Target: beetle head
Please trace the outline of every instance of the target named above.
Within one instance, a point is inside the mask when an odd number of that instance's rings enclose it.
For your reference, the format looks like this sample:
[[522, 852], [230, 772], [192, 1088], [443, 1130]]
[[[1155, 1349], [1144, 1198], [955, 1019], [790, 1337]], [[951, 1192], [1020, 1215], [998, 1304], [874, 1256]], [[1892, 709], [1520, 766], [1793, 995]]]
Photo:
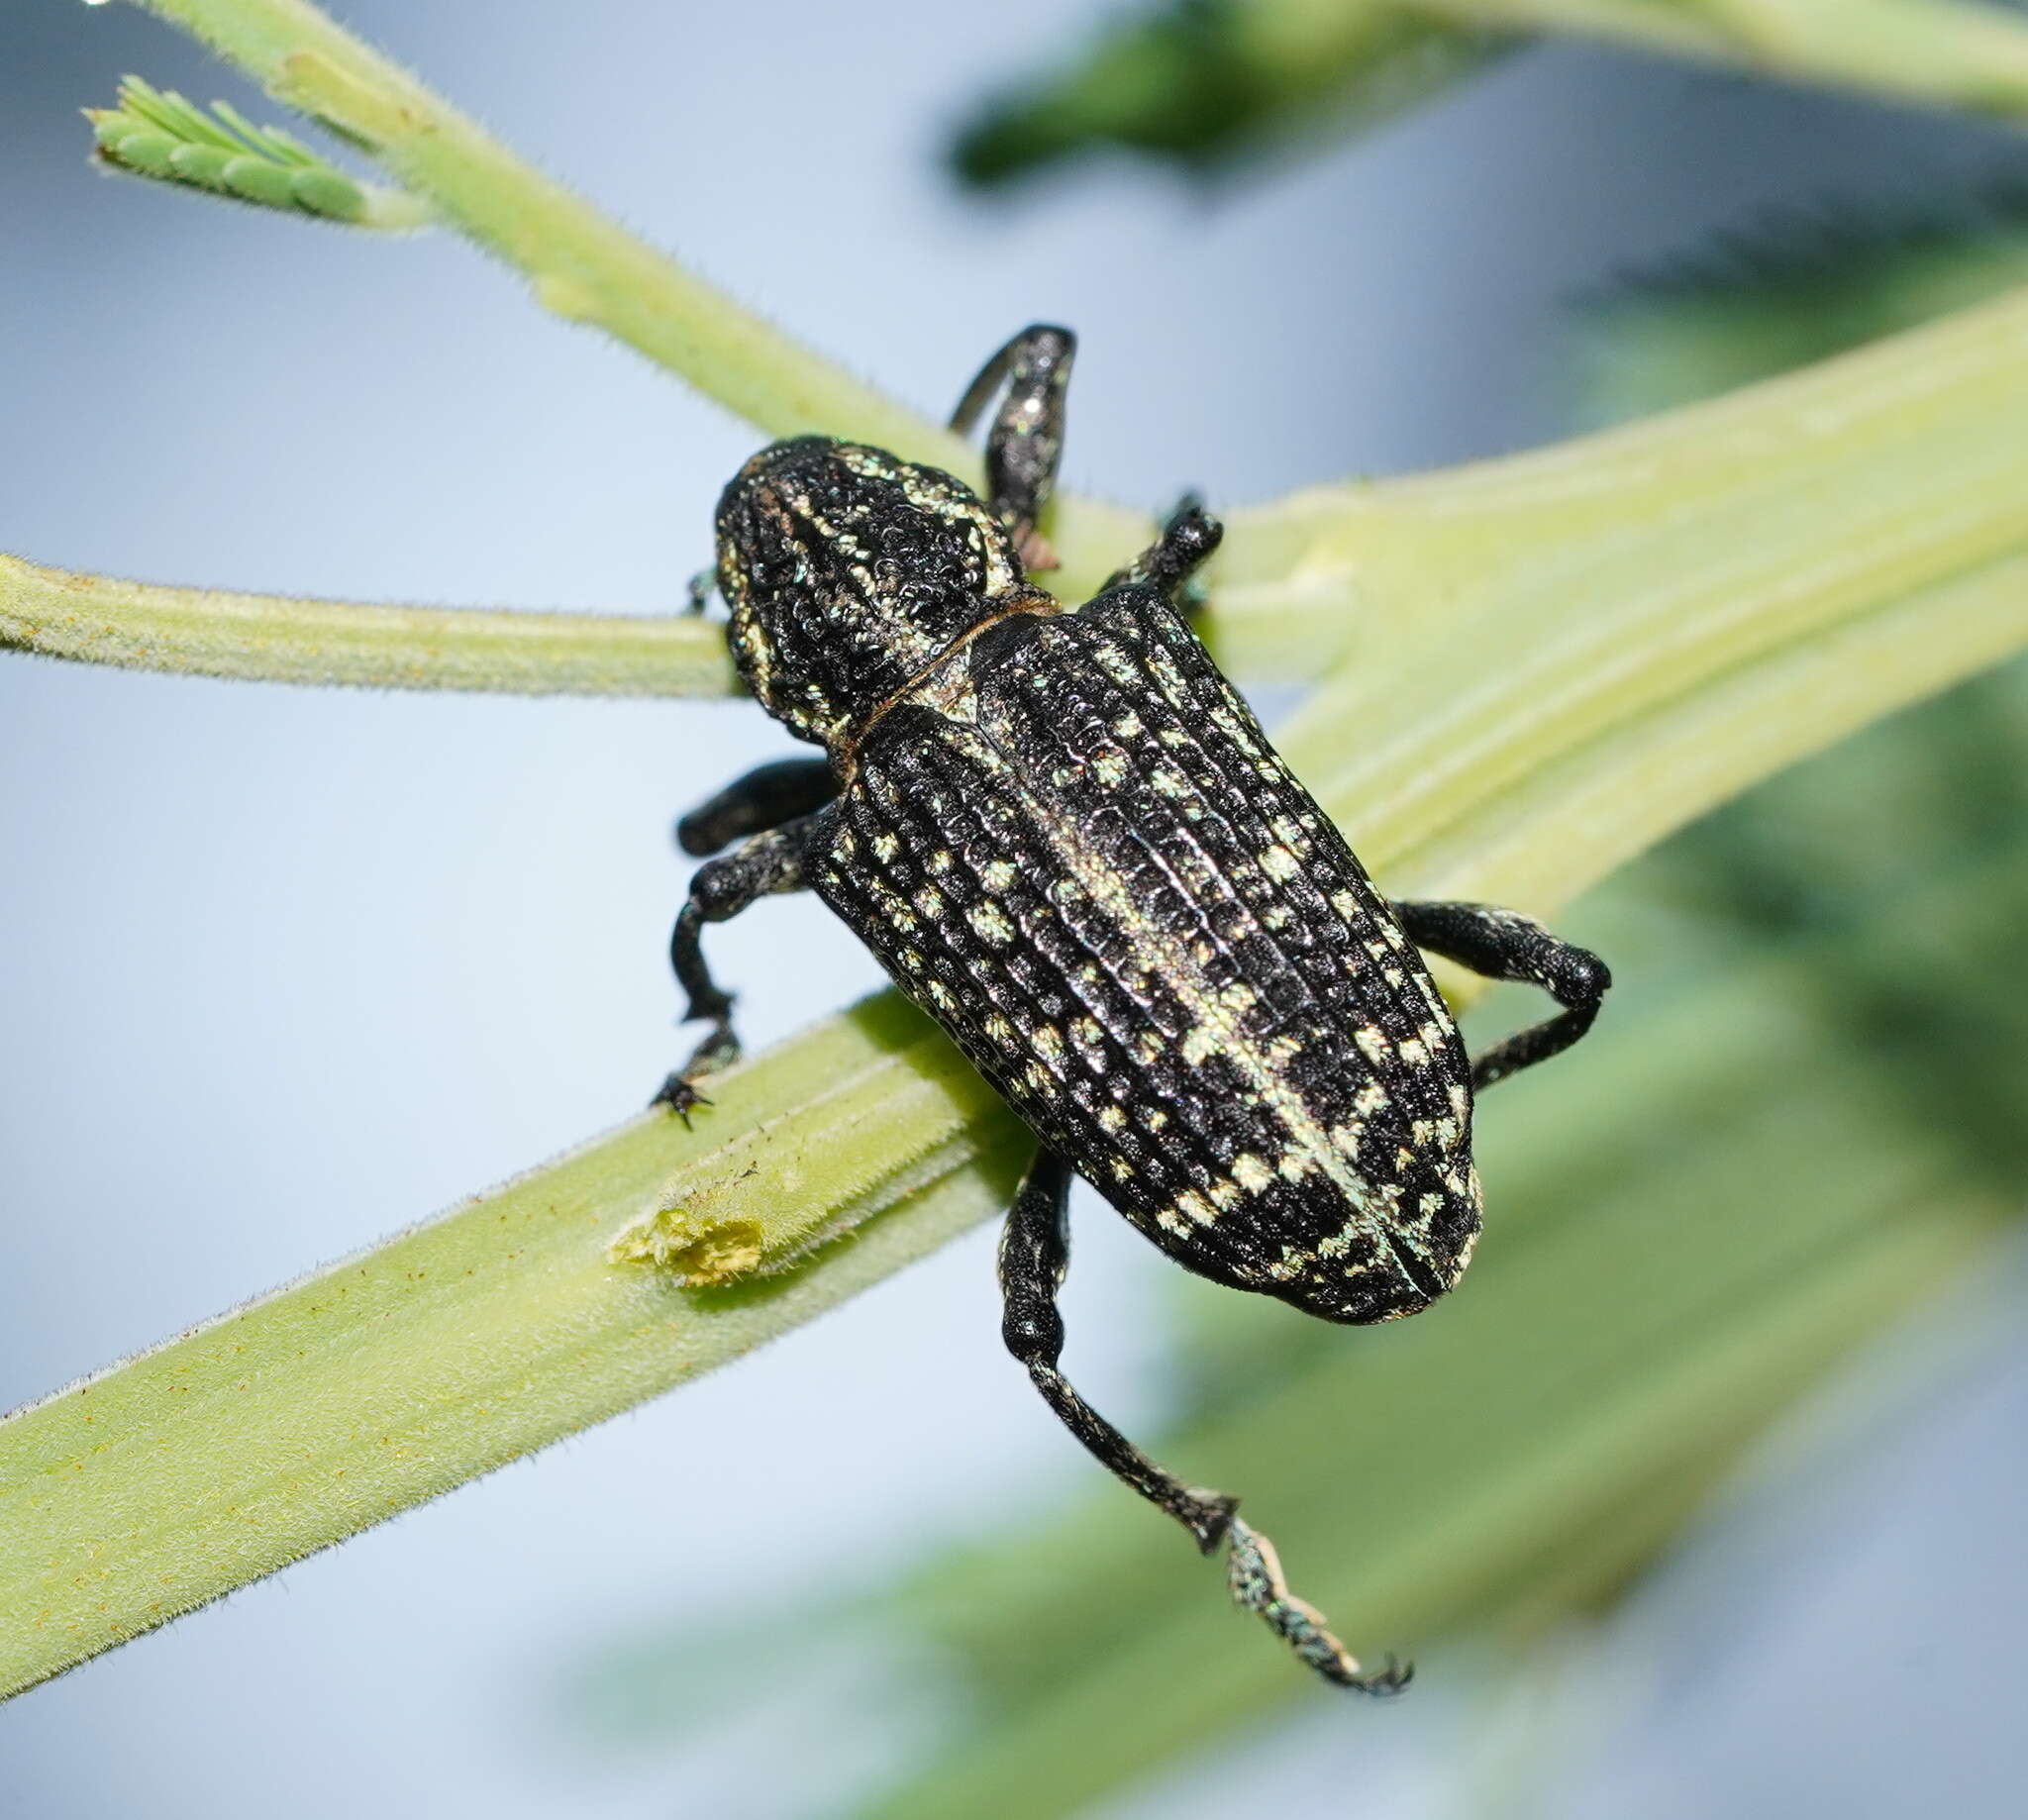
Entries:
[[749, 460], [721, 495], [716, 518], [718, 578], [732, 611], [730, 641], [741, 674], [765, 708], [802, 737], [830, 744], [852, 737], [869, 715], [970, 628], [989, 618], [1026, 585], [1023, 568], [1004, 526], [973, 492], [947, 472], [906, 462], [878, 449], [806, 436], [770, 445]]

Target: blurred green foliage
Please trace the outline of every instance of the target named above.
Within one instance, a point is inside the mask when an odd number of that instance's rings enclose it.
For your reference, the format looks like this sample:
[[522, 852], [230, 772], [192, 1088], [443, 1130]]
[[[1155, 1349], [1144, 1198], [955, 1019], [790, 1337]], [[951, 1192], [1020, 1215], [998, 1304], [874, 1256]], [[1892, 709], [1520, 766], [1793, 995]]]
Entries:
[[1107, 149], [1147, 153], [1202, 176], [1281, 144], [1391, 117], [1473, 70], [1518, 41], [1504, 34], [1446, 25], [1383, 7], [1288, 7], [1267, 10], [1236, 0], [1169, 0], [1168, 5], [1111, 20], [1072, 61], [1052, 72], [1029, 75], [977, 108], [953, 142], [951, 162], [963, 181], [983, 188], [1005, 186], [1050, 166]]
[[2012, 183], [1952, 208], [1891, 220], [1832, 207], [1775, 214], [1674, 262], [1634, 270], [1580, 305], [1573, 368], [1578, 424], [1596, 426], [1637, 418], [1824, 358], [1989, 298], [2028, 280], [2028, 187]]

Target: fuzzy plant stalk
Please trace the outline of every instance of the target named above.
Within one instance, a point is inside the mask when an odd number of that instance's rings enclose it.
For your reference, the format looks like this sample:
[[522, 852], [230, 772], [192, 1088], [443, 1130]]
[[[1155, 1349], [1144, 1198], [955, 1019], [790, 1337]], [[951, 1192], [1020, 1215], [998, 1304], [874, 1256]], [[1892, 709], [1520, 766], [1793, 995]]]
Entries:
[[[1215, 582], [1213, 641], [1249, 669], [1317, 679], [1284, 749], [1392, 890], [1484, 896], [1550, 912], [1646, 844], [1774, 768], [2028, 644], [2028, 294], [2017, 294], [1737, 397], [1540, 454], [1403, 481], [1326, 488], [1239, 513]], [[1001, 1208], [1026, 1145], [1012, 1118], [925, 1019], [882, 995], [725, 1075], [695, 1131], [651, 1114], [439, 1219], [8, 1418], [0, 1432], [0, 1689], [23, 1686], [781, 1334]], [[771, 431], [825, 430], [958, 462], [946, 435], [817, 359], [600, 218], [300, 0], [162, 0], [152, 9], [195, 30], [285, 99], [365, 149], [394, 182], [526, 274], [544, 305], [605, 328]], [[635, 692], [672, 650], [632, 621], [572, 622], [555, 672], [496, 616], [285, 603], [68, 577], [16, 563], [0, 574], [0, 636], [27, 651], [292, 680], [382, 680], [390, 662], [414, 685]], [[1117, 509], [1068, 500], [1055, 529], [1069, 592], [1137, 548], [1144, 527]]]
[[[393, 181], [426, 204], [433, 216], [523, 275], [537, 304], [559, 318], [608, 333], [770, 436], [850, 432], [906, 457], [963, 470], [970, 457], [961, 440], [804, 346], [658, 252], [515, 155], [483, 128], [305, 0], [138, 0], [146, 9], [193, 34], [268, 91], [370, 156]], [[1070, 573], [1093, 581], [1103, 574], [1100, 553], [1131, 539], [1139, 517], [1093, 502], [1062, 500], [1053, 538]]]

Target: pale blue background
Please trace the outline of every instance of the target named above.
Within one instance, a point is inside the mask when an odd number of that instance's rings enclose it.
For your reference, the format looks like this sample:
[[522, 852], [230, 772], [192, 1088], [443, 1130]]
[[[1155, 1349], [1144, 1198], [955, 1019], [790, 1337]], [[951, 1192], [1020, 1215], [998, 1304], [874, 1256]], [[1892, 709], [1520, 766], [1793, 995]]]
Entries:
[[[0, 660], [0, 1405], [31, 1396], [529, 1163], [631, 1111], [674, 1051], [661, 944], [682, 876], [664, 834], [669, 813], [781, 741], [751, 708], [340, 695], [111, 673]], [[1101, 9], [1067, 0], [1009, 10], [905, 4], [673, 7], [645, 0], [355, 3], [348, 16], [566, 179], [775, 317], [927, 408], [943, 408], [989, 345], [1032, 317], [1066, 320], [1083, 336], [1068, 478], [1154, 508], [1194, 482], [1216, 501], [1509, 449], [1557, 432], [1563, 299], [1769, 202], [1942, 192], [2010, 155], [2000, 136], [1581, 50], [1534, 53], [1372, 140], [1216, 201], [1131, 170], [989, 210], [955, 198], [934, 162], [944, 125], [1029, 36], [1046, 45]], [[876, 1766], [886, 1742], [764, 1711], [697, 1754], [604, 1758], [558, 1719], [558, 1686], [588, 1648], [648, 1614], [724, 1613], [752, 1587], [819, 1595], [1090, 1473], [1002, 1358], [984, 1234], [760, 1357], [325, 1556], [0, 1710], [0, 1813], [52, 1820], [107, 1816], [774, 1816]], [[705, 554], [708, 502], [756, 438], [619, 350], [531, 309], [517, 280], [447, 237], [393, 244], [183, 198], [89, 170], [77, 106], [108, 100], [121, 71], [254, 104], [180, 38], [122, 8], [18, 0], [0, 16], [0, 545], [52, 562], [166, 579], [375, 598], [665, 610]], [[1886, 1451], [1844, 1458], [1718, 1530], [1618, 1624], [1616, 1653], [1574, 1661], [1569, 1704], [1607, 1716], [1545, 1813], [1572, 1816], [2019, 1814], [2020, 1459], [2028, 1356], [1971, 1346]], [[1270, 1743], [1123, 1805], [1118, 1813], [1448, 1813], [1458, 1762], [1485, 1739], [1462, 1672], [1355, 1731], [1325, 1705]], [[1086, 1219], [1070, 1306], [1083, 1382], [1128, 1425], [1162, 1407], [1157, 1259], [1111, 1223]], [[814, 905], [769, 905], [718, 945], [761, 1040], [871, 983], [871, 966]]]

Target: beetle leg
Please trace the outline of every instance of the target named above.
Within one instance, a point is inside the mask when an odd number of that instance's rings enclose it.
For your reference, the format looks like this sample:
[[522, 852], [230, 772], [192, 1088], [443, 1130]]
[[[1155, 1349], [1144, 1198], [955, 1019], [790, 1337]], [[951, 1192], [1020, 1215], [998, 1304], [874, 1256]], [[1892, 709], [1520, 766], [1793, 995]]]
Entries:
[[709, 1018], [714, 1025], [683, 1068], [669, 1075], [651, 1104], [667, 1104], [688, 1122], [690, 1109], [705, 1102], [693, 1082], [738, 1061], [741, 1049], [730, 1018], [735, 999], [714, 980], [702, 953], [701, 938], [704, 925], [728, 921], [764, 896], [806, 888], [808, 855], [828, 836], [833, 815], [828, 808], [752, 838], [731, 854], [709, 861], [693, 874], [688, 898], [675, 923], [670, 940], [670, 961], [688, 1000], [683, 1022]]
[[719, 853], [737, 839], [780, 827], [820, 808], [838, 794], [837, 780], [828, 759], [794, 758], [767, 762], [743, 775], [676, 822], [674, 832], [678, 847], [692, 858], [705, 858]]
[[1393, 904], [1403, 931], [1412, 942], [1488, 978], [1534, 984], [1548, 991], [1564, 1009], [1561, 1015], [1515, 1034], [1481, 1055], [1472, 1067], [1474, 1091], [1567, 1050], [1590, 1029], [1612, 977], [1606, 963], [1593, 953], [1560, 939], [1535, 921], [1514, 911], [1470, 902], [1424, 901]]
[[1069, 330], [1039, 323], [1022, 331], [988, 358], [964, 393], [950, 422], [953, 431], [967, 436], [992, 397], [1004, 383], [1006, 391], [988, 431], [985, 463], [989, 504], [1011, 533], [1027, 569], [1055, 568], [1056, 554], [1037, 532], [1037, 523], [1054, 490], [1064, 444], [1065, 392], [1075, 351], [1075, 337]]
[[714, 565], [692, 573], [685, 585], [686, 604], [683, 611], [690, 617], [704, 614], [711, 596], [719, 587], [718, 569]]
[[1178, 503], [1157, 541], [1132, 561], [1109, 576], [1100, 592], [1122, 585], [1153, 585], [1188, 618], [1202, 605], [1190, 583], [1195, 571], [1216, 551], [1223, 539], [1223, 524], [1205, 512], [1198, 496], [1187, 493]]
[[1020, 1188], [1005, 1224], [999, 1254], [999, 1275], [1004, 1302], [1003, 1338], [1010, 1353], [1026, 1366], [1034, 1383], [1065, 1426], [1114, 1474], [1182, 1523], [1206, 1554], [1213, 1553], [1226, 1536], [1237, 1500], [1185, 1485], [1143, 1457], [1114, 1427], [1087, 1405], [1057, 1369], [1065, 1335], [1055, 1298], [1068, 1265], [1066, 1206], [1071, 1170], [1052, 1151], [1041, 1150]]
[[1236, 1518], [1237, 1498], [1185, 1484], [1148, 1460], [1072, 1388], [1057, 1368], [1065, 1335], [1056, 1298], [1069, 1262], [1066, 1211], [1071, 1172], [1062, 1158], [1042, 1148], [1018, 1191], [1004, 1228], [999, 1254], [999, 1275], [1004, 1300], [1003, 1339], [1053, 1410], [1084, 1447], [1120, 1479], [1184, 1525], [1207, 1556], [1230, 1541], [1230, 1587], [1237, 1603], [1261, 1616], [1307, 1663], [1333, 1681], [1370, 1691], [1391, 1691], [1407, 1678], [1393, 1664], [1369, 1676], [1329, 1632], [1315, 1610], [1289, 1593], [1270, 1543]]

